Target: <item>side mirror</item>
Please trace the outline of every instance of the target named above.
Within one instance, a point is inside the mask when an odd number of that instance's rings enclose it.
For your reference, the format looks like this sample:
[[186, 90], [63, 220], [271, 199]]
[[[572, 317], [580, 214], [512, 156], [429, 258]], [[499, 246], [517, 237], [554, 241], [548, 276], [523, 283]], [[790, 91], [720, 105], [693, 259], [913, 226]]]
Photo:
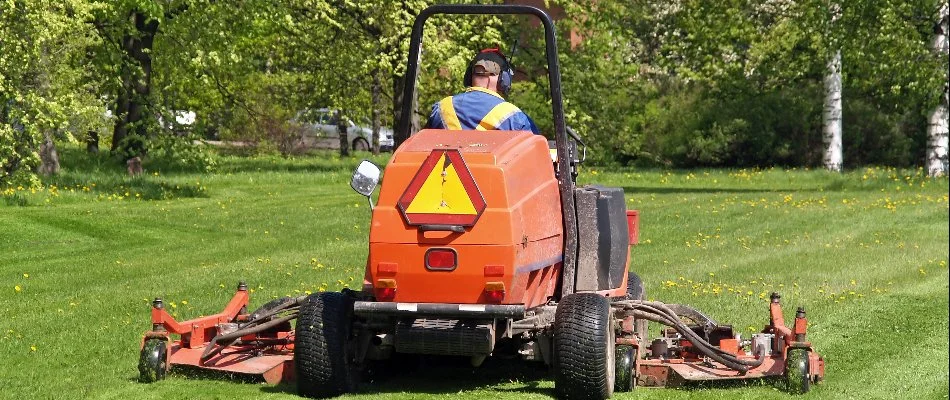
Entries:
[[378, 166], [367, 160], [363, 160], [358, 166], [354, 172], [351, 181], [351, 186], [355, 191], [368, 198], [370, 202], [370, 207], [373, 208], [372, 198], [371, 196], [379, 182], [381, 172]]

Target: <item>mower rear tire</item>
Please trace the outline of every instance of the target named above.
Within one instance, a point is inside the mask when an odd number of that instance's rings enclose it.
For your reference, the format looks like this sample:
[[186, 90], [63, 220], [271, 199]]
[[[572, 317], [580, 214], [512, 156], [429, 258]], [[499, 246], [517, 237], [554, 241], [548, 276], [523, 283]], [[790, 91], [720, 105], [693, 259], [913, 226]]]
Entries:
[[354, 350], [351, 319], [354, 299], [346, 294], [337, 292], [326, 292], [309, 295], [301, 304], [296, 327], [294, 361], [298, 393], [303, 396], [314, 398], [334, 397], [356, 390], [358, 379], [353, 360]]
[[616, 367], [614, 388], [614, 392], [629, 392], [634, 390], [636, 385], [636, 367], [637, 349], [629, 345], [616, 345], [615, 363]]
[[565, 296], [557, 306], [553, 328], [554, 332], [554, 375], [555, 389], [560, 399], [579, 399], [602, 400], [612, 396], [615, 380], [615, 333], [612, 321], [611, 307], [607, 298], [595, 293], [577, 293]]
[[785, 366], [786, 387], [788, 392], [794, 394], [802, 394], [807, 393], [810, 389], [811, 380], [808, 353], [808, 349], [802, 348], [792, 348], [787, 351]]
[[168, 370], [167, 341], [154, 338], [146, 340], [141, 350], [138, 366], [140, 374], [139, 380], [146, 383], [150, 383], [165, 379]]
[[633, 272], [628, 271], [627, 278], [627, 298], [631, 300], [643, 300], [645, 293], [643, 284], [642, 280], [639, 275]]
[[[632, 300], [639, 300], [641, 301], [645, 299], [645, 291], [642, 279], [635, 272], [628, 271], [627, 282], [627, 299]], [[645, 347], [646, 343], [648, 343], [647, 337], [648, 333], [648, 325], [649, 321], [643, 318], [635, 319], [634, 333], [640, 338], [642, 347]]]

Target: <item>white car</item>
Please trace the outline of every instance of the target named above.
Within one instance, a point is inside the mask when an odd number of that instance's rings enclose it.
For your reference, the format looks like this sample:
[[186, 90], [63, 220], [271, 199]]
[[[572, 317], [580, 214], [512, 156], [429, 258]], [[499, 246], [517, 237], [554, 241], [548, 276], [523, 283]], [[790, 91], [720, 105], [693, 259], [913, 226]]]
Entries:
[[[338, 113], [325, 108], [300, 113], [296, 119], [308, 128], [307, 133], [310, 137], [303, 138], [309, 143], [312, 139], [314, 147], [329, 148], [339, 148]], [[364, 121], [360, 126], [348, 119], [347, 139], [352, 149], [360, 151], [369, 151], [372, 137], [372, 130], [368, 121]], [[381, 151], [392, 151], [394, 143], [392, 129], [385, 127], [380, 127], [379, 140]]]

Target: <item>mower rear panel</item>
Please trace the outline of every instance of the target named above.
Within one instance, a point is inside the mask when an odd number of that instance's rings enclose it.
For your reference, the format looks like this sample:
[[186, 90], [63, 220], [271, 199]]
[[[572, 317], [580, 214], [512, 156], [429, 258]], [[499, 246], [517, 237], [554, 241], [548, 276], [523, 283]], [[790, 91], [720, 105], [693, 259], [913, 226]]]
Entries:
[[[553, 295], [558, 283], [558, 269], [563, 257], [562, 223], [558, 187], [546, 139], [528, 132], [423, 130], [399, 147], [388, 164], [378, 203], [373, 212], [365, 288], [396, 287], [391, 296], [382, 296], [376, 291], [378, 301], [422, 303], [486, 304], [522, 304], [530, 308], [544, 303]], [[470, 196], [483, 196], [486, 207], [463, 232], [423, 231], [419, 225], [411, 225], [398, 204], [402, 200], [404, 205], [413, 200], [405, 194], [417, 175], [428, 173], [422, 167], [433, 151], [457, 149], [464, 161], [464, 167], [456, 165], [456, 170], [467, 169], [479, 192]], [[455, 251], [458, 265], [443, 269], [430, 268], [426, 263], [426, 253], [433, 249]], [[489, 296], [490, 291], [503, 290], [503, 296]], [[450, 216], [445, 224], [452, 224]]]

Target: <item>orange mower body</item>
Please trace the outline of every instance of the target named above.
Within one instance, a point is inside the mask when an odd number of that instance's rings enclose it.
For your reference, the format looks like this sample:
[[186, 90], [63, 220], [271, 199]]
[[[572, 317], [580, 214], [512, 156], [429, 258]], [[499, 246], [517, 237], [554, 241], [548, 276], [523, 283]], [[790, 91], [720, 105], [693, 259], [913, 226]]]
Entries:
[[[377, 300], [414, 303], [517, 304], [532, 308], [546, 303], [558, 288], [564, 244], [558, 186], [546, 139], [528, 132], [499, 132], [423, 130], [409, 139], [395, 152], [385, 170], [385, 183], [380, 191], [378, 204], [373, 211], [364, 289], [373, 293]], [[466, 231], [426, 230], [425, 226], [452, 225], [470, 220]], [[443, 251], [451, 260], [445, 265], [435, 265], [427, 260], [436, 251]], [[609, 296], [623, 296], [626, 290], [625, 281], [602, 292]]]

